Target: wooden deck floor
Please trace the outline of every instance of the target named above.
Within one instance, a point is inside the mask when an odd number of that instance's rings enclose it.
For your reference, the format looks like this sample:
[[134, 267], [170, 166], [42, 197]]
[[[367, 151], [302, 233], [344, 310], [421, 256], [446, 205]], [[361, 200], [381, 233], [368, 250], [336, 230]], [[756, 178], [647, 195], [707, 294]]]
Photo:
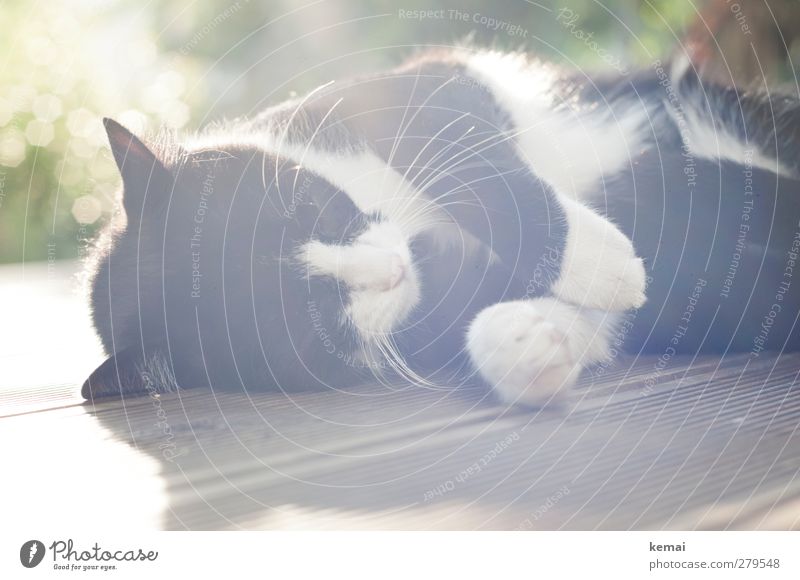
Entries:
[[[496, 403], [479, 387], [433, 390], [415, 386], [364, 386], [345, 392], [306, 393], [289, 397], [282, 394], [240, 394], [189, 391], [161, 397], [86, 404], [78, 396], [78, 384], [101, 358], [77, 295], [70, 294], [69, 267], [27, 267], [23, 281], [19, 267], [0, 269], [0, 298], [4, 320], [11, 320], [0, 343], [0, 433], [5, 474], [2, 512], [29, 528], [46, 522], [50, 529], [285, 529], [289, 528], [476, 529], [800, 529], [800, 389], [797, 384], [800, 354], [673, 359], [657, 374], [654, 358], [626, 359], [601, 376], [586, 376], [565, 409], [535, 412], [507, 408]], [[36, 497], [40, 508], [33, 513], [19, 497]]]

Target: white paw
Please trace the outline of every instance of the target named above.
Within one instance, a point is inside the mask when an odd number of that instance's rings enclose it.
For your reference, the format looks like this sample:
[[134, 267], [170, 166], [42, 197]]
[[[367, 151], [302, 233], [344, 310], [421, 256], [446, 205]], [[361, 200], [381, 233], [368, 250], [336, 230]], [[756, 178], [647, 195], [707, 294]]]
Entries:
[[569, 228], [559, 279], [552, 288], [553, 293], [560, 298], [578, 306], [611, 311], [621, 311], [640, 307], [645, 303], [646, 273], [642, 260], [636, 256], [632, 243], [615, 225], [586, 207], [571, 200], [562, 200]]
[[480, 312], [469, 328], [467, 339], [467, 347], [473, 363], [482, 377], [491, 384], [498, 396], [506, 403], [533, 405], [541, 405], [558, 400], [576, 381], [582, 369], [581, 360], [596, 359], [605, 352], [605, 337], [601, 337], [599, 346], [591, 342], [597, 333], [598, 326], [592, 331], [585, 317], [576, 309], [555, 299], [543, 298], [500, 303], [489, 307]]

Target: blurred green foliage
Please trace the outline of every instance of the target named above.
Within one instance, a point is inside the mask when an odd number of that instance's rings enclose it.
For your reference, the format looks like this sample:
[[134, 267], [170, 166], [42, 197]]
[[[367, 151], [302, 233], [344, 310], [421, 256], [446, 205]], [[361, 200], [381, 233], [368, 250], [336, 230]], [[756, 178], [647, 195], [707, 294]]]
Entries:
[[[0, 31], [0, 262], [74, 257], [81, 254], [98, 226], [114, 211], [118, 177], [105, 142], [100, 118], [111, 115], [138, 132], [164, 125], [191, 131], [214, 119], [246, 114], [332, 79], [360, 74], [399, 62], [422, 45], [449, 45], [469, 37], [477, 44], [530, 51], [575, 66], [595, 68], [606, 66], [597, 47], [631, 66], [666, 57], [697, 13], [691, 0], [569, 0], [564, 2], [516, 0], [493, 3], [483, 0], [386, 2], [379, 0], [205, 0], [188, 4], [126, 0], [65, 0], [47, 3], [30, 3], [21, 1], [3, 3]], [[434, 13], [430, 18], [408, 17], [414, 10]], [[570, 26], [566, 25], [563, 10], [570, 10]]]

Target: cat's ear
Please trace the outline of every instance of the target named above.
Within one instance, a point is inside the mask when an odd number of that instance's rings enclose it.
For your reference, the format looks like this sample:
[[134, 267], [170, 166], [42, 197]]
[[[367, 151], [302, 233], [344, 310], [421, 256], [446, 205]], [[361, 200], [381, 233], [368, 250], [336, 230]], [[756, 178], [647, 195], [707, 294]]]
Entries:
[[103, 123], [106, 130], [113, 155], [122, 177], [124, 186], [123, 203], [127, 216], [131, 218], [141, 215], [147, 196], [168, 196], [170, 191], [159, 191], [165, 188], [171, 188], [172, 177], [169, 171], [162, 162], [143, 142], [121, 124], [109, 118], [104, 118]]
[[175, 389], [176, 385], [174, 377], [168, 366], [165, 358], [159, 353], [155, 352], [145, 356], [140, 348], [131, 347], [114, 354], [104, 361], [89, 377], [84, 383], [81, 390], [81, 395], [86, 399], [91, 401], [99, 398], [136, 396], [157, 392], [167, 392]]

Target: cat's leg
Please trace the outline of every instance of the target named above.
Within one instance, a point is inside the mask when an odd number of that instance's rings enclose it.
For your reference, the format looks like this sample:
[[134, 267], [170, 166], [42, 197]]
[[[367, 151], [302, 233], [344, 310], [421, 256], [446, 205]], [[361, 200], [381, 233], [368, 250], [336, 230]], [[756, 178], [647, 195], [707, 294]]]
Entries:
[[470, 325], [467, 336], [467, 349], [477, 373], [490, 385], [497, 396], [506, 403], [539, 406], [559, 401], [575, 382], [586, 366], [606, 359], [609, 355], [609, 347], [619, 314], [577, 307], [554, 298], [535, 298], [497, 303], [482, 310]]
[[640, 307], [645, 301], [645, 269], [629, 238], [610, 221], [582, 203], [558, 194], [538, 179], [526, 168], [516, 168], [512, 174], [496, 180], [494, 174], [481, 175], [482, 169], [470, 170], [478, 175], [470, 179], [474, 184], [467, 190], [454, 187], [439, 196], [447, 199], [443, 207], [450, 219], [488, 247], [512, 271], [517, 279], [535, 286], [532, 295], [552, 294], [563, 300], [583, 307], [613, 311], [622, 311]]
[[641, 307], [645, 302], [646, 274], [643, 262], [636, 254], [631, 241], [611, 222], [579, 202], [559, 196], [559, 202], [565, 214], [568, 229], [558, 277], [549, 290], [557, 297], [576, 306], [618, 312]]

